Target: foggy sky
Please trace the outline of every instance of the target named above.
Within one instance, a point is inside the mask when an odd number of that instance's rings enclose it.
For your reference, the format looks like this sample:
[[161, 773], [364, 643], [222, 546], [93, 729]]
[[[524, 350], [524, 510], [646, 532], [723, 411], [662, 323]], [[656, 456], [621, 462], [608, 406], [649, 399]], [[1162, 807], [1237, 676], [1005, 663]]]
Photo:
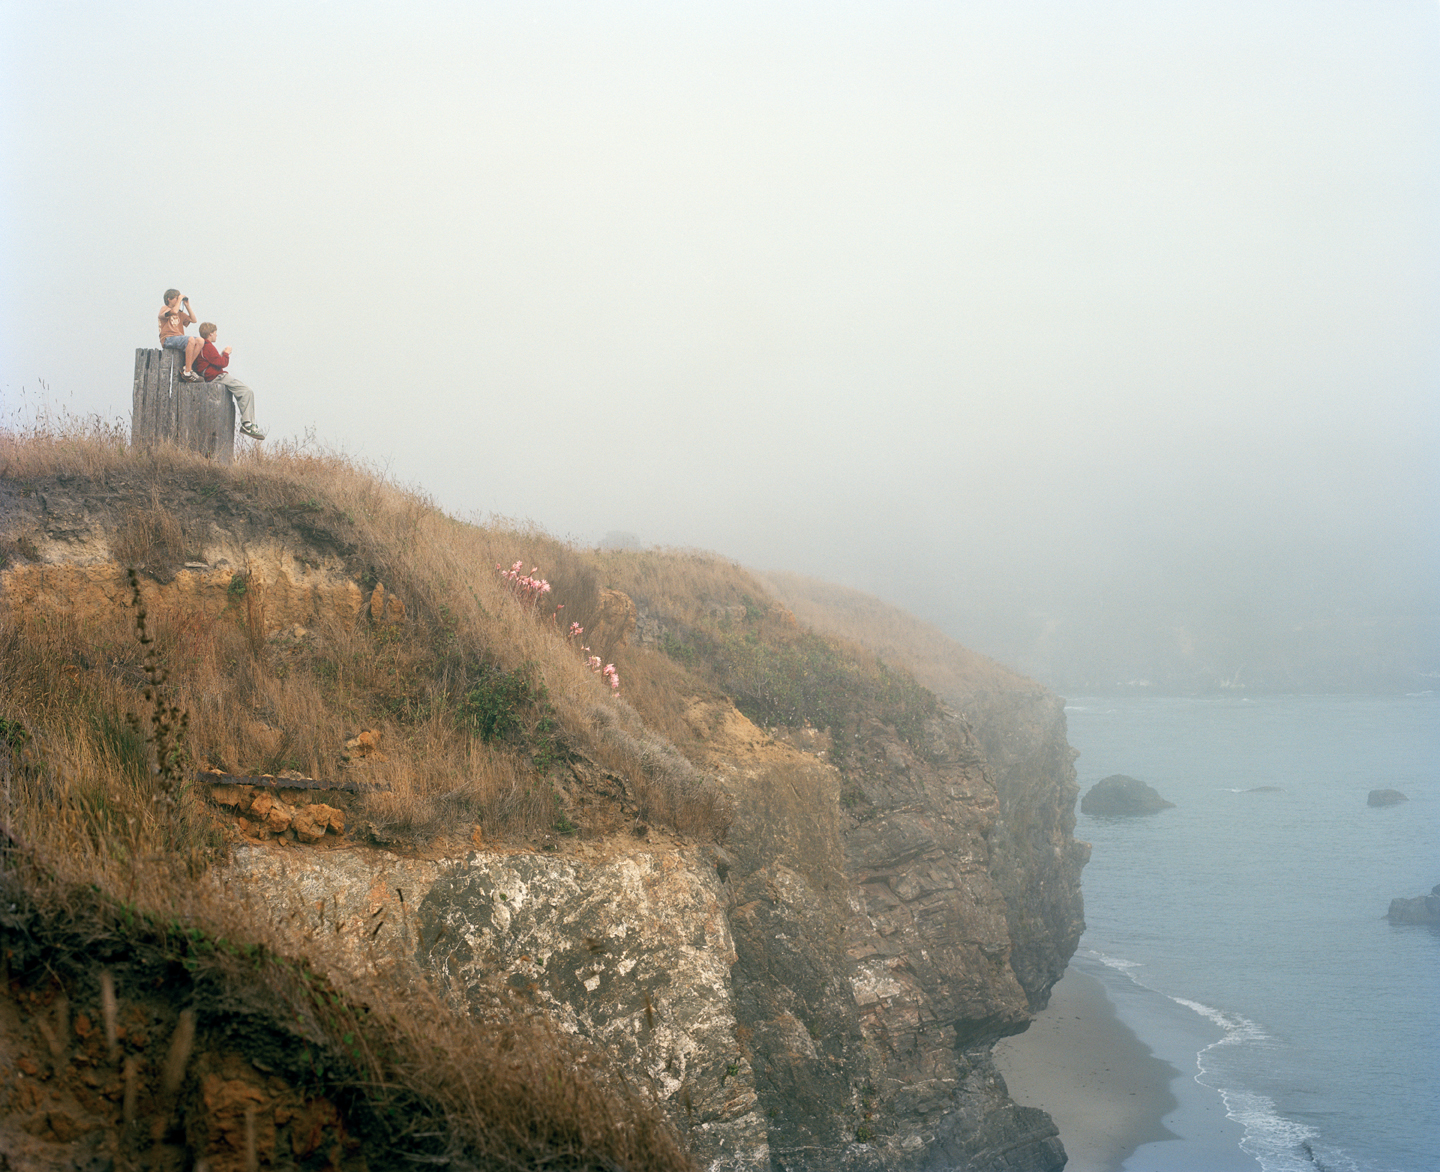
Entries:
[[1440, 5], [1369, 0], [747, 4], [22, 4], [6, 0], [0, 30], [0, 422], [44, 399], [78, 414], [128, 415], [134, 348], [152, 345], [162, 290], [180, 286], [229, 346], [272, 439], [304, 435], [372, 462], [456, 514], [517, 516], [588, 543], [619, 529], [650, 543], [712, 548], [747, 564], [800, 571], [876, 592], [1002, 659], [1061, 612], [1079, 622], [1095, 599], [1259, 608], [1281, 625], [1337, 610], [1435, 612], [1440, 594], [1440, 284]]

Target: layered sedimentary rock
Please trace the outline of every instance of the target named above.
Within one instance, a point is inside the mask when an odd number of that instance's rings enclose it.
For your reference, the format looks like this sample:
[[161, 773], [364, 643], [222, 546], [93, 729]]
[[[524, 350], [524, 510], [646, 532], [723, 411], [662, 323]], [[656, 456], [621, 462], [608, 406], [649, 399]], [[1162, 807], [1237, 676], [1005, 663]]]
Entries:
[[377, 583], [363, 585], [357, 553], [309, 514], [268, 514], [212, 485], [166, 486], [163, 504], [157, 485], [142, 483], [99, 486], [56, 482], [17, 492], [12, 484], [0, 483], [0, 552], [3, 558], [3, 600], [8, 607], [53, 611], [79, 623], [109, 616], [130, 599], [125, 567], [137, 568], [145, 602], [215, 614], [229, 607], [249, 605], [262, 614], [268, 632], [330, 619], [350, 623], [376, 607], [375, 621], [404, 621], [404, 605]]
[[1010, 677], [970, 687], [952, 698], [969, 720], [995, 785], [1000, 811], [992, 841], [992, 877], [1005, 899], [1011, 947], [1010, 963], [1034, 1011], [1047, 1006], [1051, 989], [1060, 980], [1085, 928], [1079, 875], [1090, 856], [1090, 844], [1074, 839], [1077, 787], [1073, 762], [1077, 754], [1067, 742], [1064, 700], [1031, 681]]
[[[714, 766], [735, 798], [737, 818], [728, 842], [737, 1014], [746, 1035], [774, 1168], [1060, 1168], [1064, 1155], [1048, 1116], [1010, 1103], [989, 1058], [992, 1042], [1028, 1023], [1030, 998], [1015, 969], [1005, 893], [996, 875], [1028, 885], [1017, 869], [996, 858], [994, 841], [1005, 805], [968, 724], [952, 710], [932, 721], [915, 747], [878, 722], [860, 730], [854, 753], [864, 758], [860, 792], [840, 792], [838, 772], [817, 759], [771, 743], [735, 752], [749, 724], [731, 709], [729, 737], [716, 735]], [[1031, 951], [1053, 955], [1054, 976], [1036, 979], [1036, 1000], [1047, 997], [1078, 937], [1078, 854], [1061, 852], [1055, 872], [1066, 890], [1065, 937], [1040, 945], [1047, 932], [1037, 918], [1026, 935]], [[1074, 795], [1069, 753], [1064, 752], [1060, 774], [1047, 780], [1058, 825]], [[1011, 793], [1012, 806], [1025, 807], [1030, 799]]]

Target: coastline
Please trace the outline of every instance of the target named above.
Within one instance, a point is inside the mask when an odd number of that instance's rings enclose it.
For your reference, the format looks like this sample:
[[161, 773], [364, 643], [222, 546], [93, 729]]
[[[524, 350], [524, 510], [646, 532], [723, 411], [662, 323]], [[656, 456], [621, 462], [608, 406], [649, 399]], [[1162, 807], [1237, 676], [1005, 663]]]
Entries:
[[1155, 1056], [1120, 1019], [1100, 980], [1070, 966], [1052, 991], [1050, 1002], [1024, 1033], [1000, 1040], [993, 1049], [995, 1061], [1015, 1102], [1045, 1110], [1056, 1124], [1068, 1158], [1066, 1172], [1118, 1172], [1127, 1157], [1143, 1144], [1179, 1138], [1161, 1120], [1179, 1104], [1169, 1087], [1179, 1070]]
[[1068, 1157], [1066, 1172], [1169, 1172], [1256, 1172], [1259, 1162], [1240, 1148], [1245, 1129], [1228, 1115], [1219, 1093], [1195, 1081], [1197, 1052], [1220, 1038], [1220, 1031], [1163, 996], [1122, 977], [1111, 981], [1102, 965], [1089, 972], [1072, 961], [1047, 1005], [1025, 1033], [1003, 1040], [994, 1047], [994, 1058], [1015, 1102], [1044, 1109], [1055, 1122]]

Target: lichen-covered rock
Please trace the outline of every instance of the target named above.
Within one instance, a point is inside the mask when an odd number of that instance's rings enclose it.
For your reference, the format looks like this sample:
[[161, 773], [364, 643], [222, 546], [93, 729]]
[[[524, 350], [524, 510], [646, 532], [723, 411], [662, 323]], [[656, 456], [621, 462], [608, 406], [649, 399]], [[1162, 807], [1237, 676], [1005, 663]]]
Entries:
[[1151, 786], [1135, 778], [1117, 774], [1104, 778], [1085, 793], [1081, 801], [1081, 812], [1088, 815], [1111, 816], [1122, 816], [1148, 814], [1174, 807], [1174, 803], [1164, 799]]
[[620, 855], [604, 861], [526, 854], [505, 856], [476, 852], [437, 879], [419, 906], [418, 960], [451, 976], [481, 1008], [513, 995], [544, 1010], [553, 1021], [599, 1044], [631, 1079], [645, 1083], [689, 1132], [695, 1153], [709, 1169], [768, 1169], [765, 1122], [758, 1113], [753, 1071], [737, 1032], [729, 972], [735, 956], [720, 881], [713, 867], [693, 848], [659, 854]]
[[[647, 1083], [711, 1168], [1058, 1170], [1065, 1155], [1048, 1116], [1011, 1102], [989, 1056], [994, 1040], [1025, 1027], [1033, 1000], [1047, 994], [1079, 936], [1079, 851], [1066, 849], [1065, 808], [1073, 809], [1073, 778], [1058, 705], [1028, 707], [1031, 730], [1000, 773], [1010, 793], [1003, 796], [966, 721], [946, 712], [910, 744], [876, 721], [857, 731], [853, 750], [865, 763], [865, 791], [842, 805], [840, 773], [822, 759], [769, 738], [722, 700], [696, 701], [689, 718], [709, 732], [710, 765], [736, 805], [725, 848], [666, 843], [603, 853], [582, 842], [561, 854], [476, 851], [453, 863], [406, 860], [364, 847], [338, 854], [241, 848], [232, 865], [237, 878], [264, 893], [290, 893], [305, 914], [324, 918], [366, 955], [409, 956], [450, 974], [480, 1010], [513, 998], [599, 1044], [631, 1078]], [[1060, 891], [1051, 898], [1057, 929], [1036, 918], [1024, 926], [1031, 990], [1021, 978], [1004, 881], [1025, 893], [1036, 858]], [[1026, 844], [1032, 858], [1005, 866], [996, 858], [996, 841]]]
[[263, 902], [277, 914], [300, 924], [324, 928], [340, 946], [368, 965], [373, 959], [411, 961], [416, 940], [415, 912], [441, 871], [441, 863], [431, 859], [401, 857], [380, 849], [358, 846], [342, 851], [287, 850], [270, 843], [242, 845], [233, 850], [224, 876], [237, 896]]

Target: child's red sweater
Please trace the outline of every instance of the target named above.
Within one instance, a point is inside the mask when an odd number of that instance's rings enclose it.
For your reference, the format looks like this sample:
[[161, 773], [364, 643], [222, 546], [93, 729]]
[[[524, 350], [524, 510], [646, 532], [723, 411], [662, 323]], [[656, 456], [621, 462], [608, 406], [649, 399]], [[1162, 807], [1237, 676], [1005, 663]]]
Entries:
[[224, 373], [229, 361], [229, 355], [221, 353], [212, 342], [206, 341], [201, 353], [194, 361], [194, 369], [208, 382]]

